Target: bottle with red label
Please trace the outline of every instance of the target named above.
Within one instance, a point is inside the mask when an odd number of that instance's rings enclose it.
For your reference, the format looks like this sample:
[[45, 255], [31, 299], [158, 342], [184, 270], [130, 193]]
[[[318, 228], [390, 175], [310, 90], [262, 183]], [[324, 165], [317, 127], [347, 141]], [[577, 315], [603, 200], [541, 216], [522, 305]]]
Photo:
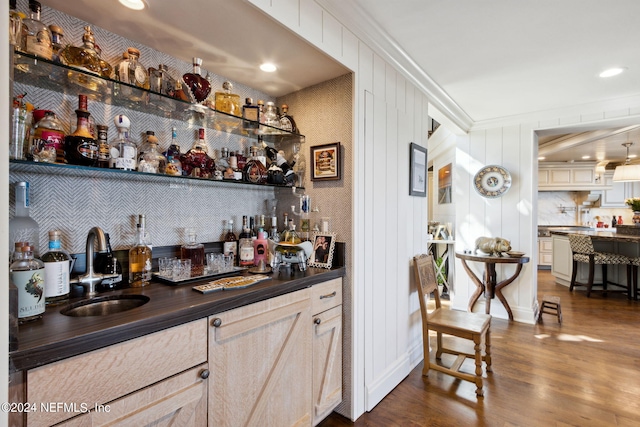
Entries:
[[77, 128], [73, 133], [65, 137], [65, 157], [68, 163], [72, 164], [88, 166], [94, 166], [97, 164], [98, 152], [98, 143], [91, 132], [90, 125], [90, 114], [87, 108], [87, 96], [79, 94], [79, 108], [75, 110], [77, 117]]

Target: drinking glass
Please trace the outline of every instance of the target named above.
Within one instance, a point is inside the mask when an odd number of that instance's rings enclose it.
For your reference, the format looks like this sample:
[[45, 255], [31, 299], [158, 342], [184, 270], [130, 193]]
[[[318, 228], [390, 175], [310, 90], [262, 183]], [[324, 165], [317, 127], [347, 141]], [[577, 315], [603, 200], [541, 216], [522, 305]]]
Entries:
[[158, 259], [159, 269], [159, 275], [163, 276], [164, 277], [171, 277], [173, 273], [172, 274], [173, 266], [173, 261], [177, 258], [173, 257], [162, 257]]
[[175, 259], [172, 264], [172, 280], [176, 281], [181, 280], [189, 279], [191, 276], [191, 259]]

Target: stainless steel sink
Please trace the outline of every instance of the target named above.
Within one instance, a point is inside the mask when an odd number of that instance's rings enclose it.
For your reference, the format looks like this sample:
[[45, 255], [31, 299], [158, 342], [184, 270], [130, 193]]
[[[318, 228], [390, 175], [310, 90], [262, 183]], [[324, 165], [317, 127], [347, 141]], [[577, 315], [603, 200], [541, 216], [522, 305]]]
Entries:
[[151, 299], [145, 295], [128, 294], [116, 295], [92, 298], [74, 303], [61, 310], [61, 314], [68, 316], [75, 317], [102, 316], [127, 311], [141, 306], [147, 303]]

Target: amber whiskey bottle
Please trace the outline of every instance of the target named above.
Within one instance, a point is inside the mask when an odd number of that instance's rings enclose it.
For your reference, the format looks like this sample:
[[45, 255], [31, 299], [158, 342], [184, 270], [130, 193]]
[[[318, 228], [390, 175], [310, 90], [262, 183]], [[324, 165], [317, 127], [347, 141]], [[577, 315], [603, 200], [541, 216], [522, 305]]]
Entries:
[[87, 108], [87, 96], [79, 94], [79, 105], [77, 110], [75, 110], [77, 118], [77, 128], [73, 133], [65, 137], [65, 158], [69, 164], [88, 166], [94, 166], [97, 164], [98, 152], [98, 143], [90, 131], [89, 122], [90, 114]]

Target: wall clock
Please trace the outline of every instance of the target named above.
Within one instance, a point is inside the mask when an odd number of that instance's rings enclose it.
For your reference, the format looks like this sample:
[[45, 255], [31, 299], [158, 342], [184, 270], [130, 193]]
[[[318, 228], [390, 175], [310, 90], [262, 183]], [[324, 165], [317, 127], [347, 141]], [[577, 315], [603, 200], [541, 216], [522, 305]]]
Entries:
[[474, 178], [474, 186], [480, 195], [487, 198], [495, 198], [500, 197], [507, 192], [511, 185], [511, 176], [509, 172], [501, 166], [495, 165], [490, 165], [483, 168], [477, 172]]

